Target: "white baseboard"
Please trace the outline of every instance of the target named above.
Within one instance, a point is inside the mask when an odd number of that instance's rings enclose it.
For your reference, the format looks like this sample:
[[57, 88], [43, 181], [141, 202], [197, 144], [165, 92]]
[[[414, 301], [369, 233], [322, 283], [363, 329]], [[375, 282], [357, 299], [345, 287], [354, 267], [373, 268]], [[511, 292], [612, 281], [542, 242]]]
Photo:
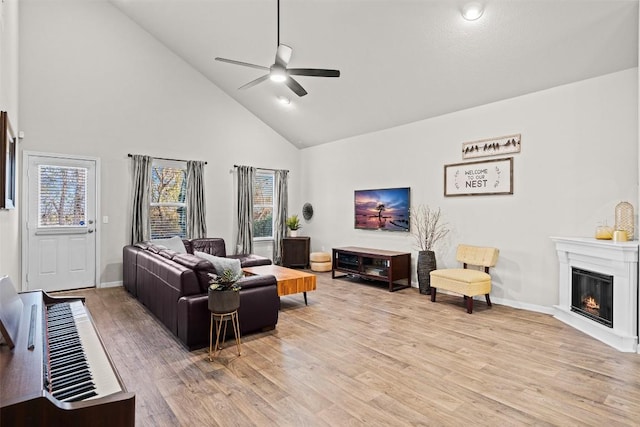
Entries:
[[97, 288], [109, 288], [114, 287], [123, 286], [123, 282], [121, 279], [120, 281], [108, 282], [103, 282], [98, 285]]
[[[533, 304], [525, 303], [518, 301], [510, 300], [501, 298], [497, 298], [490, 295], [491, 302], [499, 305], [503, 305], [514, 308], [519, 309], [546, 314], [553, 315], [555, 314], [555, 309], [552, 307], [541, 306]], [[485, 301], [484, 295], [474, 296], [474, 300]], [[455, 293], [442, 290], [444, 291], [437, 291], [440, 293], [444, 293], [450, 295], [461, 295]]]

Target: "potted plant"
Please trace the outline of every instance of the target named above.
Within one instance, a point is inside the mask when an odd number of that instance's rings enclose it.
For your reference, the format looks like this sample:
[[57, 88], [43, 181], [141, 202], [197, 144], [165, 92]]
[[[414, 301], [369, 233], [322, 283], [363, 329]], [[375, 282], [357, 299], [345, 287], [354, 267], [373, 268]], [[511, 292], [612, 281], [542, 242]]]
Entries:
[[441, 222], [441, 209], [434, 210], [427, 206], [420, 205], [414, 210], [412, 209], [411, 216], [413, 224], [412, 233], [420, 249], [418, 253], [417, 272], [420, 294], [430, 294], [430, 272], [436, 269], [436, 259], [434, 249], [435, 244], [447, 235], [450, 230], [447, 228], [447, 224]]
[[297, 232], [301, 227], [300, 221], [297, 215], [295, 214], [286, 219], [286, 224], [289, 230], [290, 230], [290, 234], [289, 232], [290, 237], [297, 237]]
[[242, 288], [236, 282], [242, 277], [242, 273], [237, 275], [230, 269], [225, 269], [221, 275], [209, 274], [211, 278], [209, 282], [208, 297], [208, 306], [210, 311], [217, 314], [225, 314], [233, 312], [239, 308], [240, 302], [239, 290]]

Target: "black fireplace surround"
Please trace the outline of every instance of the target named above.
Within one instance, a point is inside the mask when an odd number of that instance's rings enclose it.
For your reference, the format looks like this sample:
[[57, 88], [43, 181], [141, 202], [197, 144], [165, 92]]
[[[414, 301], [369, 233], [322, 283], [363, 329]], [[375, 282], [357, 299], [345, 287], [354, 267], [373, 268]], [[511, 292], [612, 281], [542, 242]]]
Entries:
[[613, 276], [608, 275], [572, 267], [572, 293], [571, 310], [606, 326], [612, 328], [613, 326]]

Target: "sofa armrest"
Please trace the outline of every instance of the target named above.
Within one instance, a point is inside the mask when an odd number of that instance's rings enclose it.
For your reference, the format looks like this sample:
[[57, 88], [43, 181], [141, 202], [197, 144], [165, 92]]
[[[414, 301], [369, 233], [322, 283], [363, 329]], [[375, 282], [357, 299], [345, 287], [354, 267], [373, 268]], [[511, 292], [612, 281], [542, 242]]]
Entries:
[[246, 276], [239, 280], [238, 280], [237, 284], [241, 286], [242, 289], [248, 289], [269, 286], [278, 285], [275, 276], [271, 275], [252, 275], [250, 276]]
[[272, 261], [268, 258], [261, 256], [253, 254], [237, 254], [235, 255], [228, 255], [227, 258], [236, 259], [240, 260], [242, 268], [259, 266], [264, 265], [271, 265]]

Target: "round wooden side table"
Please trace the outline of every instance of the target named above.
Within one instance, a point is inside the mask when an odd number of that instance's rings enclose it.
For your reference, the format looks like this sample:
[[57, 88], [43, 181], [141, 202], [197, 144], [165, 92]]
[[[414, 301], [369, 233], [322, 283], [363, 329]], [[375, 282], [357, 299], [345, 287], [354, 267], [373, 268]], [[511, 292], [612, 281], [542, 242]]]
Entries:
[[[228, 321], [231, 321], [234, 333], [237, 348], [238, 356], [241, 356], [241, 347], [239, 322], [237, 309], [233, 311], [228, 313], [215, 313], [211, 312], [210, 335], [209, 357], [209, 361], [212, 361], [216, 354], [220, 352], [225, 341]], [[214, 324], [215, 326], [216, 333], [215, 348], [213, 344], [213, 336]]]

